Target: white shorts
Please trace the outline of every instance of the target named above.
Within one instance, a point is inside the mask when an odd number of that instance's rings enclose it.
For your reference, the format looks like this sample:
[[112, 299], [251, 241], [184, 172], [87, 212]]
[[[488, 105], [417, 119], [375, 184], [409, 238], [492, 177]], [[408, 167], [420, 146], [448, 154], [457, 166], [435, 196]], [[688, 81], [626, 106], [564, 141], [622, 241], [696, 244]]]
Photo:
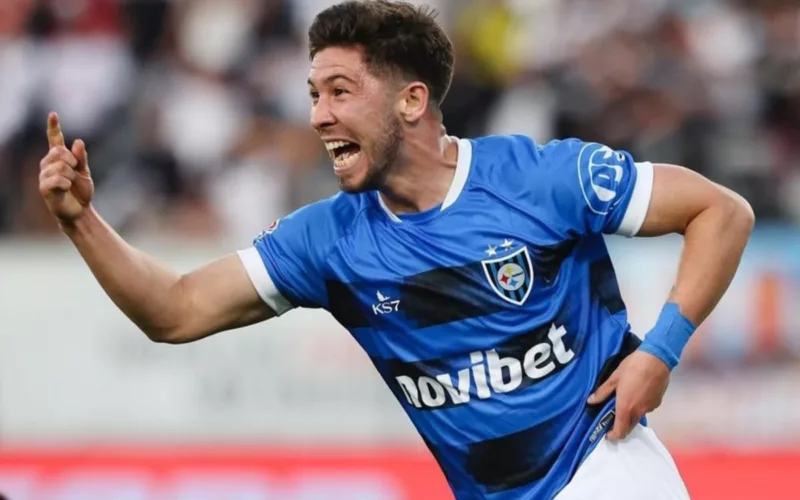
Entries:
[[652, 429], [638, 425], [624, 441], [614, 442], [603, 438], [578, 469], [574, 477], [560, 493], [556, 496], [554, 500], [685, 500], [690, 498], [685, 485], [673, 460]]

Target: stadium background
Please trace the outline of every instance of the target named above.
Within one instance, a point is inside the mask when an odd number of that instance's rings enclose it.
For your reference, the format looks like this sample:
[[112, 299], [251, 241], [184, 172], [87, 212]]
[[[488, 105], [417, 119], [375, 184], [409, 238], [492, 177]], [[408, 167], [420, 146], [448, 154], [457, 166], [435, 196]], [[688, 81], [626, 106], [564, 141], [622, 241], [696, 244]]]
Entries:
[[[248, 244], [254, 236], [285, 211], [336, 191], [329, 161], [307, 125], [305, 31], [315, 12], [332, 2], [325, 0], [0, 0], [0, 459], [0, 491], [12, 500], [281, 499], [433, 500], [450, 498], [444, 480], [400, 409], [352, 340], [324, 312], [296, 311], [274, 321], [185, 346], [151, 344], [112, 305], [48, 216], [37, 192], [38, 161], [46, 150], [46, 111], [58, 110], [68, 138], [85, 138], [98, 188], [95, 206], [129, 240], [182, 271]], [[692, 341], [663, 405], [650, 422], [672, 451], [695, 499], [800, 498], [800, 74], [800, 8], [794, 2], [745, 0], [431, 0], [457, 45], [458, 69], [444, 112], [449, 133], [465, 137], [512, 130], [541, 140], [573, 135], [629, 150], [639, 159], [683, 164], [745, 194], [758, 215], [757, 229], [730, 293]], [[652, 324], [674, 276], [680, 238], [629, 241], [608, 238], [633, 324], [640, 334]]]

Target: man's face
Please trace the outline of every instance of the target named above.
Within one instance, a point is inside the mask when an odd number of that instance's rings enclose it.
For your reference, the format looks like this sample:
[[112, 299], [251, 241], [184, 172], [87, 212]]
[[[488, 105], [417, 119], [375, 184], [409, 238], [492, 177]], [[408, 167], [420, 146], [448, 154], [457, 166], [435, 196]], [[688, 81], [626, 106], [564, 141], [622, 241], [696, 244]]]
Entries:
[[330, 47], [317, 53], [312, 61], [308, 82], [312, 102], [311, 124], [325, 143], [332, 160], [342, 191], [357, 192], [378, 188], [387, 172], [397, 158], [403, 135], [401, 124], [393, 108], [395, 93], [390, 81], [372, 74], [364, 62], [361, 49], [349, 47]]

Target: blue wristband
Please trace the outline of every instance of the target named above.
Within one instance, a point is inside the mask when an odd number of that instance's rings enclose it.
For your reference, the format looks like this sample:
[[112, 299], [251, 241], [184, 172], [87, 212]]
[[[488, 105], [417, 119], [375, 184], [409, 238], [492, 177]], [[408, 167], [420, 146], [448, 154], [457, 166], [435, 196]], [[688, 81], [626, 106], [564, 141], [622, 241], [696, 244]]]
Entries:
[[683, 350], [696, 329], [695, 325], [691, 321], [681, 314], [678, 305], [673, 302], [668, 302], [664, 306], [654, 327], [645, 337], [639, 349], [660, 358], [672, 371], [678, 364]]

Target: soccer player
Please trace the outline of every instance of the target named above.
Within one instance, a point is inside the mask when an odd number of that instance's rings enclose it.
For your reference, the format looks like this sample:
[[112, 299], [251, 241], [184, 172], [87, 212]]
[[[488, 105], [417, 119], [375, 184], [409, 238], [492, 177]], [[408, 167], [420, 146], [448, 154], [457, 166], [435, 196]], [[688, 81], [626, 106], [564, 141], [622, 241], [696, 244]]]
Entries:
[[[297, 307], [324, 308], [352, 333], [411, 419], [441, 467], [457, 499], [683, 499], [689, 496], [671, 457], [646, 423], [646, 414], [658, 407], [687, 340], [718, 302], [733, 277], [755, 220], [749, 204], [736, 194], [680, 166], [635, 162], [629, 153], [572, 138], [539, 144], [524, 136], [496, 136], [471, 139], [449, 137], [443, 130], [440, 108], [453, 74], [454, 56], [451, 44], [429, 10], [401, 2], [342, 2], [319, 13], [309, 29], [311, 123], [328, 149], [342, 191], [275, 222], [247, 248], [180, 276], [129, 245], [106, 224], [91, 205], [93, 190], [85, 145], [80, 139], [67, 149], [56, 114], [48, 116], [50, 150], [41, 163], [40, 190], [47, 205], [112, 300], [153, 342], [184, 343], [277, 316]], [[642, 342], [631, 332], [603, 235], [653, 236], [683, 233], [684, 245], [676, 280], [657, 321]]]

